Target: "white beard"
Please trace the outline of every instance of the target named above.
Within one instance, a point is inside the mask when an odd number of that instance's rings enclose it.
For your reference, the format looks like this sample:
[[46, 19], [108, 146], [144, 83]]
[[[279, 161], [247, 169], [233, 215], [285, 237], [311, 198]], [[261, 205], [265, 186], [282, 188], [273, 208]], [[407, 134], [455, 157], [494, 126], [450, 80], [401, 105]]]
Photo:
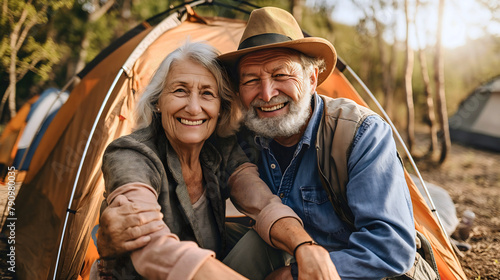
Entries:
[[[276, 96], [271, 99], [270, 102], [264, 102], [260, 100], [254, 100], [248, 109], [244, 108], [243, 110], [244, 116], [244, 123], [247, 127], [258, 135], [268, 138], [283, 137], [289, 137], [300, 132], [301, 128], [305, 125], [309, 117], [311, 110], [311, 103], [312, 93], [308, 91], [301, 97], [298, 102], [293, 101], [289, 96], [283, 95]], [[288, 101], [289, 111], [287, 114], [273, 117], [261, 118], [257, 115], [255, 107], [267, 106], [270, 104], [276, 104], [283, 103]]]

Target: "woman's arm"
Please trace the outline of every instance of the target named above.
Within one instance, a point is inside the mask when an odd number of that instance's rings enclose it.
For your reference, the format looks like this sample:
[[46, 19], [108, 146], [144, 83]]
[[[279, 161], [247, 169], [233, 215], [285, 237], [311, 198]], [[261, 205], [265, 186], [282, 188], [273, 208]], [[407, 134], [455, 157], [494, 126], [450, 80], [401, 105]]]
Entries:
[[[196, 243], [189, 241], [180, 241], [178, 237], [170, 231], [163, 221], [163, 224], [160, 230], [148, 235], [151, 241], [143, 248], [133, 251], [130, 256], [135, 269], [141, 275], [149, 279], [190, 279], [209, 274], [211, 278], [218, 279], [233, 279], [244, 278], [221, 263], [213, 258], [215, 256], [214, 252], [200, 248]], [[130, 183], [118, 188], [108, 196], [108, 202], [111, 206], [116, 198], [126, 197], [127, 202], [123, 204], [132, 209], [139, 209], [133, 205], [142, 205], [146, 204], [158, 206], [156, 194], [152, 188], [142, 183]], [[104, 216], [111, 221], [120, 220], [120, 224], [114, 224], [113, 228], [117, 229], [126, 227], [126, 231], [118, 232], [114, 231], [108, 231], [110, 227], [102, 230], [98, 238], [102, 238], [102, 235], [107, 236], [115, 236], [120, 240], [124, 239], [123, 235], [127, 235], [125, 232], [131, 228], [123, 224], [127, 219], [128, 214], [123, 211], [118, 214], [123, 216], [118, 219], [114, 219], [109, 213], [103, 212]]]

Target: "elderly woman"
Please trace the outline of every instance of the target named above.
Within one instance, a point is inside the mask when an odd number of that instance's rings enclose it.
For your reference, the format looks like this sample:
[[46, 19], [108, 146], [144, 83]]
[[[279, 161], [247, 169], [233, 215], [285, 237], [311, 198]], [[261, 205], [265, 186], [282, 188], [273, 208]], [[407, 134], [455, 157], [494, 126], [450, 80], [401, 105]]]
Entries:
[[[105, 151], [102, 168], [106, 187], [104, 210], [101, 216], [98, 243], [98, 247], [102, 258], [101, 271], [116, 275], [128, 274], [127, 268], [149, 279], [236, 279], [243, 277], [213, 257], [216, 251], [218, 258], [226, 255], [225, 201], [229, 196], [239, 210], [255, 220], [254, 230], [268, 243], [291, 254], [300, 243], [311, 239], [303, 229], [300, 220], [293, 211], [282, 203], [259, 178], [255, 165], [250, 163], [233, 136], [229, 137], [237, 127], [239, 108], [231, 93], [227, 78], [216, 60], [217, 51], [208, 45], [200, 43], [187, 43], [173, 52], [162, 62], [138, 103], [139, 128], [133, 133], [113, 141]], [[122, 256], [120, 261], [109, 261], [109, 257]], [[128, 256], [124, 252], [138, 248]], [[159, 203], [162, 216], [156, 212]]]

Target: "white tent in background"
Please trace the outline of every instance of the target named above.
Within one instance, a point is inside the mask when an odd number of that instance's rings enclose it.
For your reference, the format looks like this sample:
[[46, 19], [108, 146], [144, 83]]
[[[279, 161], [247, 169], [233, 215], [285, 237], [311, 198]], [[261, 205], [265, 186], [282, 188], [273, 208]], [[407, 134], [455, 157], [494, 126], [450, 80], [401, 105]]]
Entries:
[[493, 151], [500, 152], [500, 76], [499, 76], [476, 88], [460, 105], [456, 113], [450, 118], [449, 123], [451, 138], [453, 141], [480, 148], [488, 149]]

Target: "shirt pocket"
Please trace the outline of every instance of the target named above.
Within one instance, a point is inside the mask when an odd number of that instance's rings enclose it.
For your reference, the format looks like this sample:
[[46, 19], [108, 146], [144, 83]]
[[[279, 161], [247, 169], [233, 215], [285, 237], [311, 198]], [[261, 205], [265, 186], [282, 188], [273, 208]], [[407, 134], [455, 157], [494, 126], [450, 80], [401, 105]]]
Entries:
[[326, 237], [329, 243], [331, 242], [336, 243], [340, 242], [341, 243], [347, 242], [351, 231], [348, 228], [338, 217], [325, 191], [322, 186], [304, 186], [300, 188], [302, 196], [306, 228], [310, 227], [314, 230], [322, 233], [321, 235]]

